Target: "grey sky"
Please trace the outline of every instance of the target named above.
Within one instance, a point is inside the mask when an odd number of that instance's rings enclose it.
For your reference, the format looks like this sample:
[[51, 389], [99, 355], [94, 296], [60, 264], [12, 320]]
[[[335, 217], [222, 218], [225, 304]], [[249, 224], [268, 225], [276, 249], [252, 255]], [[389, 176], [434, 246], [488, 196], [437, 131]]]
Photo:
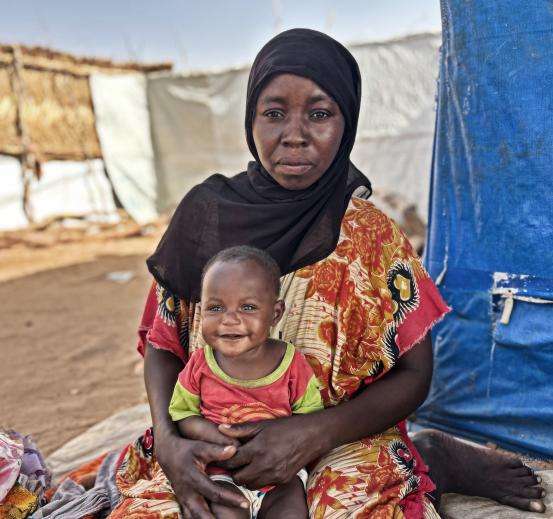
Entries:
[[440, 29], [439, 0], [208, 0], [200, 1], [178, 0], [160, 0], [156, 2], [141, 0], [49, 0], [2, 0], [2, 15], [0, 19], [0, 42], [47, 46], [81, 55], [91, 55], [121, 60], [157, 61], [172, 60], [178, 69], [226, 67], [250, 62], [261, 45], [272, 36], [277, 28], [308, 27], [325, 31], [343, 42], [384, 39], [409, 33]]

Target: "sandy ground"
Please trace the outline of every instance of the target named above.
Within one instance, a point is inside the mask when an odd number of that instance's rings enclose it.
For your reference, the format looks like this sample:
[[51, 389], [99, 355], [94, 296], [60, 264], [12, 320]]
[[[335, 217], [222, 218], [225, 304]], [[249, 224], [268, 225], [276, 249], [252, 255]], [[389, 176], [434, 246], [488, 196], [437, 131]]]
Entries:
[[[159, 240], [159, 231], [151, 236], [102, 241], [90, 240], [36, 249], [20, 246], [0, 250], [0, 352], [0, 426], [9, 427], [33, 436], [44, 453], [48, 454], [87, 428], [117, 411], [145, 400], [140, 358], [136, 352], [136, 328], [151, 279], [143, 262]], [[129, 282], [121, 283], [108, 280], [105, 275], [115, 271], [132, 271], [133, 277]]]

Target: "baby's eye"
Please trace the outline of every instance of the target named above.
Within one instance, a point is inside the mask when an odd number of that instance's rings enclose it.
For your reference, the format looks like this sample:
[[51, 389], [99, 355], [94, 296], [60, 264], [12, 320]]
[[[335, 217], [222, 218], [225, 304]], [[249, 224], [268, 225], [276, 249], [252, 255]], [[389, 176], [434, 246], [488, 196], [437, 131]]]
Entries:
[[247, 304], [242, 306], [242, 309], [247, 312], [255, 311], [258, 308], [254, 305], [250, 304]]
[[223, 307], [220, 305], [209, 305], [207, 308], [208, 311], [213, 312], [218, 312], [222, 311]]
[[317, 110], [313, 112], [312, 111], [311, 116], [312, 118], [318, 120], [326, 119], [326, 118], [330, 117], [330, 113], [324, 110]]
[[267, 117], [271, 119], [278, 119], [284, 117], [284, 115], [281, 111], [277, 110], [269, 110], [264, 113], [264, 115]]

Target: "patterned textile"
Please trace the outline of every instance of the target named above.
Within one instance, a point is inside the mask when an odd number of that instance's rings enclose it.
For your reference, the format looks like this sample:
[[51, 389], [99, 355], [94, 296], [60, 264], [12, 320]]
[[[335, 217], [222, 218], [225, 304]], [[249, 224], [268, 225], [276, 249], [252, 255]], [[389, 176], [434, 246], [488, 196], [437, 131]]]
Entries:
[[97, 517], [105, 517], [112, 511], [119, 502], [120, 496], [116, 483], [116, 472], [120, 465], [120, 452], [114, 451], [100, 457], [67, 475], [56, 488], [48, 503], [40, 507], [29, 519], [93, 519]]
[[120, 458], [121, 464], [116, 478], [118, 487], [123, 499], [110, 515], [108, 519], [181, 519], [180, 509], [170, 485], [155, 458], [153, 451], [153, 436], [150, 428], [144, 435], [123, 450]]
[[30, 435], [23, 435], [11, 430], [12, 437], [20, 439], [23, 443], [24, 450], [20, 473], [18, 479], [18, 483], [38, 497], [40, 503], [44, 502], [44, 494], [46, 489], [49, 488], [51, 481], [51, 474], [40, 452]]
[[7, 494], [4, 499], [0, 501], [0, 519], [24, 519], [38, 507], [38, 497], [18, 483], [16, 483]]
[[[45, 497], [47, 504], [51, 504], [54, 497], [64, 482], [71, 480], [75, 485], [79, 485], [85, 488], [91, 488], [95, 483], [99, 473], [99, 471], [107, 456], [107, 452], [82, 465], [64, 476], [58, 485], [51, 486], [45, 493]], [[85, 516], [79, 519], [94, 519], [94, 516]], [[43, 508], [39, 508], [37, 512], [41, 512]]]
[[24, 451], [24, 446], [22, 438], [14, 436], [6, 431], [0, 431], [0, 503], [6, 496], [16, 482], [21, 468]]
[[30, 436], [25, 436], [15, 431], [0, 430], [0, 519], [6, 518], [13, 519], [26, 517], [37, 508], [43, 499], [44, 491], [50, 484], [50, 474], [39, 451]]
[[[351, 397], [360, 389], [386, 374], [396, 363], [399, 357], [409, 351], [448, 310], [439, 293], [408, 241], [392, 220], [367, 201], [353, 197], [342, 221], [340, 237], [335, 251], [325, 259], [283, 277], [281, 297], [286, 301], [286, 313], [272, 335], [294, 344], [305, 355], [319, 381], [325, 407], [335, 405]], [[310, 516], [317, 519], [360, 518], [411, 518], [430, 517], [435, 513], [426, 496], [434, 487], [427, 474], [427, 468], [407, 435], [403, 422], [380, 434], [341, 446], [325, 455], [311, 470], [307, 488]], [[205, 345], [201, 336], [199, 308], [177, 299], [155, 284], [149, 295], [140, 329], [139, 351], [143, 353], [146, 342], [172, 352], [185, 362], [189, 354]], [[149, 514], [152, 479], [165, 490], [164, 499], [170, 501], [170, 486], [162, 480], [158, 467], [136, 454], [137, 450], [129, 447], [120, 472], [127, 485], [137, 475], [125, 505], [134, 509], [137, 518], [173, 516]], [[132, 478], [127, 474], [129, 465], [133, 467]]]

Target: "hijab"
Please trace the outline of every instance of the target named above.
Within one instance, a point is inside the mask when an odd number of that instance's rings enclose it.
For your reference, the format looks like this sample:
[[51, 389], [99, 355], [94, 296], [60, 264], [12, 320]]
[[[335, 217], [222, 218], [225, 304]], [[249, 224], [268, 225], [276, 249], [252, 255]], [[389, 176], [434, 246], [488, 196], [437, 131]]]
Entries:
[[[353, 192], [360, 186], [370, 189], [370, 182], [349, 160], [355, 139], [361, 99], [361, 80], [358, 65], [349, 50], [326, 34], [308, 29], [292, 29], [275, 36], [259, 52], [250, 71], [247, 92], [245, 123], [247, 144], [255, 160], [249, 163], [247, 170], [229, 178], [219, 174], [214, 174], [188, 192], [177, 208], [168, 227], [155, 252], [147, 261], [148, 268], [158, 283], [171, 292], [189, 302], [199, 302], [202, 270], [209, 259], [223, 249], [237, 245], [249, 245], [265, 250], [277, 261], [283, 274], [289, 273], [327, 257], [336, 247], [339, 237], [341, 221]], [[345, 128], [339, 149], [332, 163], [319, 180], [304, 190], [288, 190], [279, 185], [262, 166], [254, 142], [252, 129], [258, 97], [266, 85], [278, 74], [292, 74], [311, 79], [336, 101], [344, 118]]]

